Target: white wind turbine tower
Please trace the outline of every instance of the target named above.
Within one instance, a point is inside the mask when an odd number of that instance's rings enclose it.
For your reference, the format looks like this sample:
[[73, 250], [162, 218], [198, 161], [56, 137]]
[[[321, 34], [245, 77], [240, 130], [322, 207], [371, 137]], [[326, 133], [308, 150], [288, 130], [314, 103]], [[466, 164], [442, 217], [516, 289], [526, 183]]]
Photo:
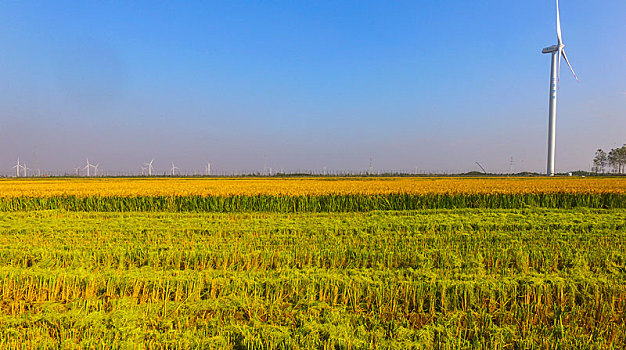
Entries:
[[179, 169], [179, 168], [175, 166], [173, 162], [170, 164], [172, 165], [171, 168], [171, 175], [174, 176], [175, 174], [175, 170]]
[[556, 6], [557, 10], [556, 14], [557, 26], [557, 45], [553, 45], [542, 50], [544, 54], [550, 53], [552, 55], [551, 64], [550, 92], [549, 107], [549, 119], [548, 142], [547, 173], [548, 176], [554, 176], [555, 170], [554, 161], [555, 155], [556, 109], [558, 83], [560, 76], [560, 68], [561, 56], [564, 58], [575, 78], [578, 82], [578, 79], [567, 57], [565, 52], [561, 34], [561, 29], [559, 7], [559, 1], [556, 0]]
[[12, 167], [16, 169], [16, 177], [20, 177], [20, 172], [21, 166], [19, 156], [17, 159], [17, 164], [14, 166]]
[[89, 178], [90, 174], [90, 169], [92, 166], [89, 161], [87, 157], [86, 160], [86, 166], [82, 168], [87, 170], [87, 175]]
[[152, 176], [153, 167], [152, 164], [154, 160], [153, 158], [149, 163], [144, 163], [144, 166], [146, 166], [148, 171], [148, 176]]
[[205, 174], [208, 176], [212, 175], [211, 174], [211, 164], [212, 163], [208, 162], [205, 169]]
[[23, 176], [25, 177], [29, 176], [27, 174], [28, 170], [32, 170], [26, 166], [25, 162], [21, 165], [23, 172]]
[[94, 176], [99, 176], [97, 175], [98, 173], [98, 169], [99, 163], [95, 164], [97, 165], [92, 165], [92, 166], [94, 169]]

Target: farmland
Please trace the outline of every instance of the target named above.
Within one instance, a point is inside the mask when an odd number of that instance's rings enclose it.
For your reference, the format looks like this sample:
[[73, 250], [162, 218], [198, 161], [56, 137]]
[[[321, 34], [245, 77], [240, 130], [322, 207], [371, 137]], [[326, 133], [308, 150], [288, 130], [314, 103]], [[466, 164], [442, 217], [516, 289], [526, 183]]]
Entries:
[[109, 197], [164, 196], [255, 196], [259, 195], [282, 196], [358, 195], [375, 195], [398, 194], [420, 195], [437, 194], [515, 194], [558, 193], [581, 194], [617, 193], [626, 194], [626, 178], [537, 178], [453, 178], [424, 177], [418, 178], [372, 178], [368, 177], [336, 178], [182, 178], [162, 178], [140, 177], [138, 178], [76, 178], [54, 179], [10, 179], [0, 180], [0, 197], [56, 197], [61, 196], [82, 197], [105, 196]]
[[622, 179], [356, 179], [106, 179], [0, 180], [0, 347], [91, 347], [162, 346], [228, 348], [429, 348], [625, 347], [626, 343], [626, 182]]

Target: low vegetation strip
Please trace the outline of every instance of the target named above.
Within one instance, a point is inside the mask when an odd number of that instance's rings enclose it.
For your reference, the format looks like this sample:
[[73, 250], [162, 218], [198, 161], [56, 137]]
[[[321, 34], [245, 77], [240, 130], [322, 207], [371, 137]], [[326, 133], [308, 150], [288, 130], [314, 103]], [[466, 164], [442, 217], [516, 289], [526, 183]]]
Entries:
[[528, 207], [565, 208], [587, 207], [592, 208], [626, 208], [626, 194], [612, 193], [587, 194], [583, 193], [526, 193], [522, 194], [426, 194], [422, 195], [400, 194], [372, 195], [330, 195], [300, 196], [248, 195], [226, 196], [157, 196], [123, 197], [100, 196], [88, 197], [63, 196], [53, 197], [0, 197], [0, 211], [54, 210], [58, 209], [74, 211], [156, 211], [179, 212], [252, 212], [256, 211], [277, 212], [359, 212], [377, 210], [404, 210], [470, 208], [511, 209]]

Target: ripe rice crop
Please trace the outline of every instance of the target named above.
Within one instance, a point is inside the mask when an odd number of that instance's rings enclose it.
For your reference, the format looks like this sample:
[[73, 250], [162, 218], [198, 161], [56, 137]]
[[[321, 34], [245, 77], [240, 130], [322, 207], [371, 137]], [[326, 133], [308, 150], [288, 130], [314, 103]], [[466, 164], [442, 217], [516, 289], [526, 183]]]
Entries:
[[456, 178], [340, 178], [325, 179], [315, 178], [293, 179], [179, 179], [161, 178], [157, 179], [94, 179], [8, 180], [0, 181], [0, 211], [41, 210], [58, 209], [80, 211], [201, 211], [224, 212], [257, 211], [298, 212], [342, 212], [381, 210], [406, 210], [448, 208], [486, 208], [501, 209], [522, 208], [527, 206], [557, 208], [589, 207], [594, 208], [626, 208], [626, 181], [620, 178], [584, 179], [558, 178], [554, 179], [540, 178], [519, 179], [515, 178], [464, 179]]
[[74, 197], [138, 197], [217, 196], [221, 197], [240, 196], [293, 196], [348, 195], [369, 195], [405, 194], [414, 195], [452, 194], [536, 194], [540, 193], [599, 194], [605, 193], [626, 194], [626, 178], [403, 178], [102, 178], [32, 179], [0, 179], [0, 196], [5, 198], [28, 197], [34, 198], [67, 196]]

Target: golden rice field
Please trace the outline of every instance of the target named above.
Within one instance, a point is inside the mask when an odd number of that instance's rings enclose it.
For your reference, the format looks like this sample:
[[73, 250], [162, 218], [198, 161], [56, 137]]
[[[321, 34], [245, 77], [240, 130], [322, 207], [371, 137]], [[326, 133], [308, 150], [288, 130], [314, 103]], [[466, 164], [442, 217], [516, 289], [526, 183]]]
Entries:
[[119, 178], [0, 179], [0, 349], [58, 348], [63, 349], [159, 349], [531, 349], [626, 349], [626, 178], [205, 178], [144, 178]]
[[141, 196], [247, 196], [263, 195], [286, 196], [353, 195], [375, 195], [398, 194], [424, 195], [431, 194], [508, 194], [547, 193], [597, 194], [602, 193], [626, 194], [626, 178], [580, 178], [576, 177], [560, 178], [535, 177], [531, 178], [426, 178], [361, 178], [352, 178], [120, 178], [14, 179], [0, 179], [0, 197], [8, 198], [27, 197], [51, 197], [66, 196], [81, 197], [104, 196], [126, 197]]

